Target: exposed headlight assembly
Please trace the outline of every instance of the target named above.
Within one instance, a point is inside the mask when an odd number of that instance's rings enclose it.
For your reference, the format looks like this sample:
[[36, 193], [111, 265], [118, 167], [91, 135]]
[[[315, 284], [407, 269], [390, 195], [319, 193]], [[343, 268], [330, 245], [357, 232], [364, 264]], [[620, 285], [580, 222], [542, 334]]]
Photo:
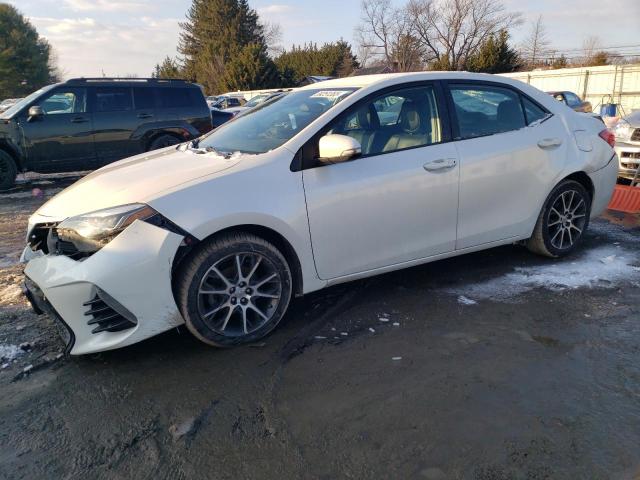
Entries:
[[159, 215], [155, 210], [145, 204], [130, 204], [97, 211], [69, 218], [57, 225], [49, 242], [57, 243], [57, 246], [49, 245], [49, 251], [56, 251], [72, 255], [77, 253], [83, 256], [96, 252], [113, 239], [136, 220], [147, 220]]

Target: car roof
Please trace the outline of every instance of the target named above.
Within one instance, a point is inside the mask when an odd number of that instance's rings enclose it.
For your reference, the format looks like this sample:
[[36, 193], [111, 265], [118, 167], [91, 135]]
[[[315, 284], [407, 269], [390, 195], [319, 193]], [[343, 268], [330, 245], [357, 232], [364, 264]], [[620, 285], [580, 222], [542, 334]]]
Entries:
[[300, 87], [299, 90], [315, 90], [325, 88], [363, 88], [379, 86], [386, 84], [390, 85], [414, 81], [443, 80], [479, 80], [503, 83], [512, 85], [522, 83], [506, 77], [488, 74], [453, 71], [429, 71], [424, 72], [394, 73], [354, 76], [324, 81]]
[[61, 83], [68, 85], [107, 85], [111, 86], [115, 85], [132, 86], [148, 86], [171, 87], [179, 86], [184, 87], [199, 87], [199, 85], [183, 79], [168, 79], [146, 78], [107, 78], [103, 77], [89, 78], [79, 77], [81, 78], [73, 78]]

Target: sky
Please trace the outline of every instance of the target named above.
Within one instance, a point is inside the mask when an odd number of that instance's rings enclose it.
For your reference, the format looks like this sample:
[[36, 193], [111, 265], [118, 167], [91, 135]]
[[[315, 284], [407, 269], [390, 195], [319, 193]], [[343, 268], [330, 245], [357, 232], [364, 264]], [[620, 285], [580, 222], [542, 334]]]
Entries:
[[[58, 63], [65, 78], [81, 76], [122, 76], [127, 75], [150, 76], [154, 66], [166, 56], [175, 56], [180, 29], [179, 22], [183, 20], [191, 0], [0, 0], [15, 5], [54, 47]], [[553, 47], [560, 50], [580, 48], [586, 36], [595, 35], [599, 37], [603, 46], [640, 45], [640, 0], [617, 0], [610, 2], [599, 0], [503, 0], [508, 10], [520, 12], [524, 20], [523, 25], [512, 30], [513, 43], [519, 43], [525, 38], [530, 23], [541, 14]], [[250, 0], [250, 5], [257, 10], [262, 20], [280, 24], [283, 36], [282, 44], [286, 47], [307, 42], [316, 42], [320, 44], [342, 38], [353, 43], [354, 29], [360, 18], [360, 0], [274, 0]], [[402, 0], [394, 0], [397, 5], [403, 4]]]

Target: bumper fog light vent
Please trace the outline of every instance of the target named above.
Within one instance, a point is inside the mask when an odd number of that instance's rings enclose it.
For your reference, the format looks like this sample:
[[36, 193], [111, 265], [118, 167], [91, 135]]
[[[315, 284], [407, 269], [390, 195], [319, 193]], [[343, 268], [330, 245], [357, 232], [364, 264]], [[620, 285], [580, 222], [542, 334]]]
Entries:
[[84, 313], [89, 319], [86, 323], [91, 326], [95, 325], [91, 333], [96, 334], [102, 332], [118, 332], [135, 327], [138, 323], [136, 317], [102, 290], [98, 288], [94, 298], [82, 304], [89, 309]]

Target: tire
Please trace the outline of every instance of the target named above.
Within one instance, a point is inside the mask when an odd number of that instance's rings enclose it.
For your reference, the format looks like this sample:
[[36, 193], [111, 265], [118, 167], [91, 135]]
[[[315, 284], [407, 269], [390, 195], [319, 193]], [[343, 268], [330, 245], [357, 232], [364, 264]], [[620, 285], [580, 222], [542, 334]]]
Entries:
[[[254, 342], [270, 333], [278, 324], [287, 310], [292, 294], [292, 274], [286, 259], [276, 247], [259, 237], [246, 233], [231, 233], [207, 241], [185, 259], [177, 271], [175, 289], [178, 306], [189, 330], [195, 337], [210, 345], [221, 347], [230, 347]], [[238, 261], [242, 275], [238, 275]]]
[[15, 181], [17, 173], [17, 167], [15, 162], [13, 158], [7, 153], [1, 150], [0, 151], [0, 191], [9, 189], [15, 185]]
[[569, 254], [575, 250], [581, 241], [588, 227], [591, 208], [591, 197], [582, 184], [572, 180], [565, 180], [556, 186], [548, 196], [538, 218], [532, 237], [525, 243], [528, 249], [537, 254], [553, 258], [561, 257]]
[[147, 151], [151, 151], [171, 146], [180, 143], [180, 140], [176, 137], [172, 135], [168, 134], [162, 134], [157, 137], [150, 143]]

